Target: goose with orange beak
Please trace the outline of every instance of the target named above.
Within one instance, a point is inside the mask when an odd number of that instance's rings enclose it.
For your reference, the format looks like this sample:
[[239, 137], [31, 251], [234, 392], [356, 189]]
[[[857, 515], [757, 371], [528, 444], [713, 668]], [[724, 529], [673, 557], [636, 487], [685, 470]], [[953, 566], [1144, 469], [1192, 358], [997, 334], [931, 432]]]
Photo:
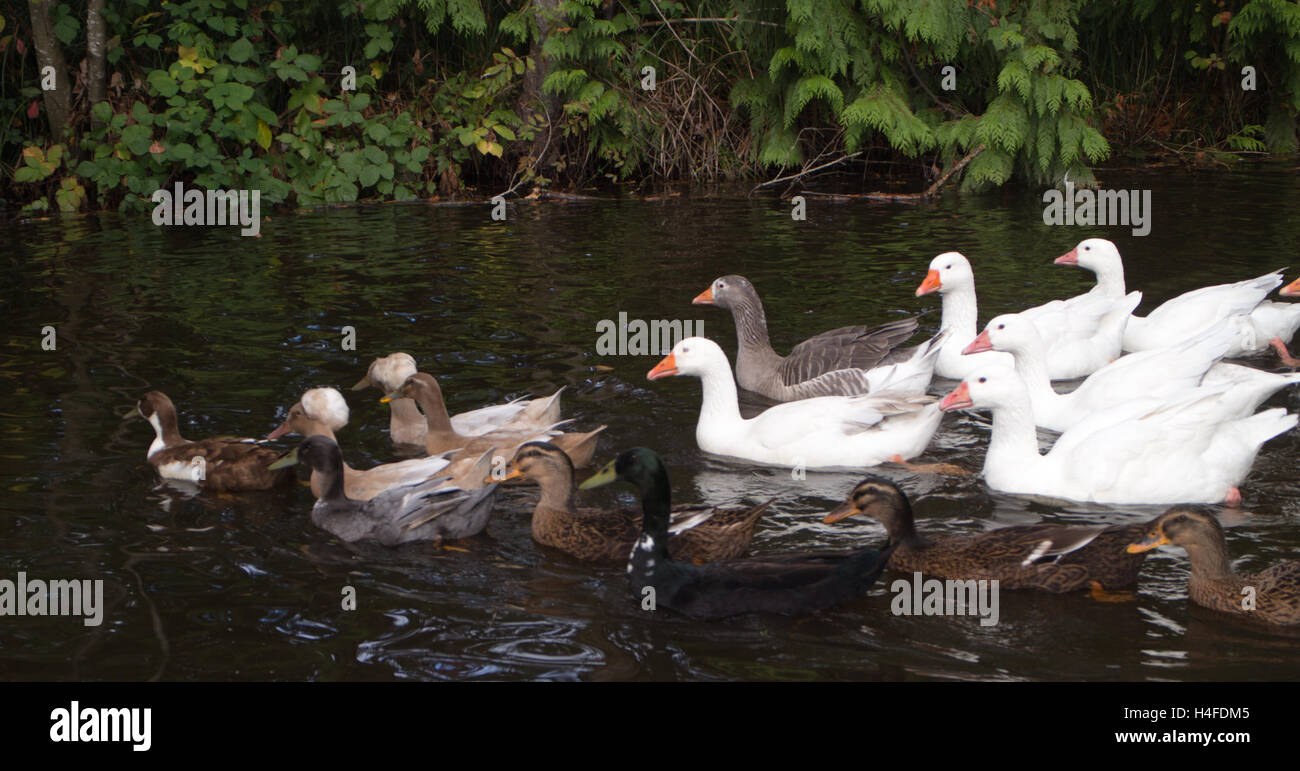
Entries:
[[699, 377], [703, 386], [702, 404], [695, 435], [700, 448], [706, 452], [762, 464], [819, 469], [859, 468], [879, 464], [897, 455], [907, 460], [923, 452], [942, 417], [935, 399], [931, 396], [883, 391], [862, 396], [826, 396], [779, 404], [748, 420], [740, 415], [735, 385], [726, 356], [715, 342], [694, 336], [679, 342], [647, 375], [650, 381], [683, 374]]
[[692, 301], [696, 305], [711, 305], [731, 311], [736, 326], [738, 346], [735, 373], [739, 387], [781, 402], [831, 395], [859, 395], [886, 388], [920, 394], [925, 392], [933, 375], [938, 348], [935, 337], [914, 348], [899, 348], [901, 344], [913, 335], [918, 326], [915, 318], [905, 318], [873, 327], [860, 326], [844, 327], [819, 334], [796, 345], [787, 356], [778, 355], [771, 346], [762, 302], [752, 284], [744, 276], [728, 275], [716, 279]]
[[1155, 406], [1141, 400], [1092, 416], [1061, 434], [1049, 452], [1041, 455], [1028, 390], [1014, 371], [994, 366], [977, 370], [939, 403], [944, 412], [975, 407], [992, 410], [994, 422], [982, 474], [991, 489], [1017, 494], [1036, 495], [1087, 502], [1126, 504], [1189, 502], [1238, 504], [1242, 498], [1238, 487], [1245, 479], [1263, 442], [1296, 426], [1297, 418], [1280, 408], [1233, 420], [1215, 419], [1213, 397], [1197, 395], [1182, 402]]

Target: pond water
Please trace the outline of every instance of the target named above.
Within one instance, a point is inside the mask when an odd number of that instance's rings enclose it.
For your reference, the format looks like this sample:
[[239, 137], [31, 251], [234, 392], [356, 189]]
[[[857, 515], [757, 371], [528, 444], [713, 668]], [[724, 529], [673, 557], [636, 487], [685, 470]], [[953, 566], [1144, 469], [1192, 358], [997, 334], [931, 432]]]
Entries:
[[[345, 547], [309, 523], [309, 491], [187, 498], [160, 486], [144, 455], [153, 434], [145, 422], [120, 420], [145, 390], [161, 389], [177, 403], [185, 436], [266, 435], [308, 386], [343, 387], [353, 415], [339, 437], [347, 458], [359, 468], [394, 458], [378, 391], [348, 392], [373, 357], [402, 349], [440, 379], [452, 412], [565, 386], [564, 413], [584, 429], [607, 423], [597, 463], [635, 444], [656, 448], [668, 462], [677, 502], [778, 499], [753, 542], [753, 553], [853, 546], [880, 539], [883, 529], [862, 517], [832, 526], [819, 520], [860, 478], [854, 473], [791, 473], [706, 458], [693, 441], [700, 387], [695, 378], [645, 379], [658, 356], [598, 356], [596, 322], [619, 318], [699, 320], [731, 356], [736, 342], [728, 313], [690, 303], [718, 274], [744, 273], [762, 293], [777, 350], [833, 326], [883, 322], [922, 311], [922, 333], [938, 327], [938, 299], [913, 295], [935, 253], [959, 249], [975, 263], [982, 319], [1086, 290], [1092, 274], [1051, 263], [1084, 236], [1110, 236], [1125, 256], [1129, 286], [1145, 292], [1144, 310], [1183, 291], [1300, 264], [1300, 178], [1292, 168], [1264, 167], [1242, 172], [1110, 171], [1106, 186], [1153, 190], [1152, 234], [1131, 238], [1128, 228], [1047, 227], [1039, 194], [1023, 190], [946, 198], [922, 207], [809, 198], [807, 221], [792, 221], [788, 202], [727, 192], [659, 200], [511, 204], [507, 222], [492, 222], [487, 204], [369, 206], [275, 214], [255, 240], [230, 229], [157, 228], [146, 217], [97, 216], [5, 223], [0, 293], [7, 343], [0, 367], [3, 419], [0, 425], [0, 578], [103, 578], [107, 608], [102, 626], [85, 628], [78, 618], [0, 618], [0, 679], [94, 680], [697, 679], [1293, 680], [1300, 676], [1295, 640], [1241, 627], [1187, 603], [1185, 555], [1165, 546], [1147, 561], [1138, 593], [1128, 602], [1003, 591], [998, 625], [984, 628], [975, 617], [895, 617], [884, 581], [867, 598], [802, 620], [755, 615], [711, 624], [640, 610], [618, 567], [594, 568], [533, 545], [528, 525], [535, 487], [506, 488], [488, 532], [453, 549]], [[1150, 518], [1161, 508], [1088, 506], [994, 494], [975, 476], [936, 476], [883, 467], [909, 493], [924, 531], [953, 534], [1031, 522], [1114, 523]], [[1236, 567], [1247, 571], [1295, 557], [1300, 540], [1296, 434], [1266, 444], [1246, 485], [1243, 510], [1221, 510]], [[960, 413], [947, 416], [924, 459], [980, 468], [988, 434], [987, 415]], [[592, 501], [632, 500], [618, 485], [587, 494]], [[41, 350], [43, 326], [56, 327], [57, 350]], [[355, 327], [356, 351], [340, 350], [343, 326]], [[340, 609], [345, 585], [356, 589], [357, 610]], [[1295, 394], [1283, 393], [1269, 403], [1299, 409]], [[930, 391], [945, 394], [955, 383], [936, 380]], [[1250, 363], [1276, 370], [1276, 360], [1262, 356]]]

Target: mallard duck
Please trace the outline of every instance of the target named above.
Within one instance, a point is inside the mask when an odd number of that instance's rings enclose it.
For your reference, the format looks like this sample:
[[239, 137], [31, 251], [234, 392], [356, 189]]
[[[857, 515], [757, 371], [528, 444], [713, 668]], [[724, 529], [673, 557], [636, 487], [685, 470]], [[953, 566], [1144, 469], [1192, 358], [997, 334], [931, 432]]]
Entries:
[[137, 402], [137, 411], [154, 429], [155, 437], [147, 452], [148, 460], [162, 478], [192, 482], [203, 489], [219, 492], [266, 490], [282, 484], [293, 484], [293, 472], [273, 470], [269, 466], [279, 455], [274, 449], [263, 446], [251, 438], [219, 437], [196, 441], [185, 440], [179, 433], [177, 411], [169, 398], [158, 390], [145, 393]]
[[[556, 445], [546, 442], [530, 442], [522, 446], [507, 467], [506, 479], [520, 478], [535, 482], [542, 490], [532, 516], [531, 531], [535, 542], [558, 549], [580, 560], [595, 561], [626, 561], [640, 531], [641, 513], [624, 509], [606, 510], [575, 506], [575, 488], [574, 468], [567, 455]], [[698, 505], [679, 505], [672, 508], [668, 545], [671, 558], [698, 563], [737, 558], [746, 552], [762, 515], [773, 501], [769, 500], [759, 506], [726, 508]]]
[[877, 465], [896, 455], [909, 459], [923, 452], [937, 428], [942, 416], [932, 396], [886, 392], [857, 396], [827, 396], [779, 404], [748, 420], [740, 415], [735, 385], [724, 353], [716, 343], [705, 338], [693, 337], [681, 341], [646, 376], [652, 380], [675, 375], [694, 375], [700, 377], [703, 386], [702, 405], [696, 429], [697, 445], [707, 452], [754, 462], [817, 469], [852, 468]]
[[[1253, 279], [1207, 287], [1191, 291], [1165, 302], [1145, 317], [1134, 316], [1128, 322], [1124, 337], [1124, 350], [1141, 351], [1164, 347], [1188, 338], [1209, 327], [1228, 326], [1236, 332], [1225, 355], [1232, 358], [1266, 350], [1272, 340], [1289, 341], [1300, 326], [1300, 305], [1267, 301], [1266, 296], [1284, 281], [1280, 270]], [[1122, 259], [1114, 242], [1090, 237], [1056, 260], [1057, 264], [1076, 265], [1092, 271], [1097, 275], [1097, 284], [1091, 292], [1114, 297], [1125, 295], [1125, 279]], [[1290, 297], [1286, 287], [1278, 293]]]
[[916, 532], [909, 498], [891, 480], [869, 475], [853, 489], [847, 499], [825, 517], [824, 522], [833, 523], [863, 512], [881, 523], [888, 533], [889, 543], [897, 545], [888, 562], [891, 570], [921, 573], [927, 577], [962, 580], [999, 580], [1001, 589], [1031, 589], [1057, 593], [1100, 587], [1109, 590], [1134, 586], [1145, 555], [1127, 554], [1124, 547], [1145, 532], [1146, 523], [1105, 527], [1062, 526], [1049, 524], [1005, 527], [977, 534], [924, 537]]
[[555, 430], [560, 423], [538, 429], [517, 430], [510, 428], [499, 429], [474, 437], [461, 435], [450, 422], [441, 390], [435, 378], [427, 373], [418, 373], [407, 378], [399, 389], [384, 396], [380, 401], [387, 403], [399, 398], [412, 398], [425, 414], [427, 429], [425, 443], [426, 449], [431, 455], [456, 449], [475, 456], [488, 446], [496, 446], [507, 462], [521, 444], [531, 441], [550, 441], [563, 449], [577, 468], [590, 464], [594, 452], [598, 435], [606, 426], [584, 434], [564, 433]]
[[1263, 443], [1295, 426], [1298, 418], [1280, 407], [1239, 419], [1217, 422], [1210, 418], [1215, 407], [1211, 397], [1194, 397], [1186, 402], [1152, 408], [1144, 401], [1135, 401], [1092, 416], [1061, 434], [1047, 454], [1040, 454], [1029, 396], [1024, 384], [1012, 370], [995, 366], [977, 370], [941, 401], [943, 411], [976, 407], [993, 409], [993, 427], [982, 473], [989, 487], [1006, 492], [1102, 503], [1167, 504], [1186, 501], [1238, 505], [1242, 499], [1238, 487], [1248, 474], [1255, 457]]
[[1300, 561], [1284, 561], [1254, 574], [1238, 574], [1233, 571], [1227, 551], [1223, 529], [1209, 508], [1183, 505], [1173, 507], [1146, 525], [1144, 537], [1127, 546], [1129, 553], [1142, 553], [1168, 543], [1185, 549], [1191, 564], [1188, 591], [1190, 599], [1198, 605], [1269, 625], [1293, 627], [1300, 626]]
[[643, 509], [642, 531], [629, 557], [627, 570], [630, 589], [639, 601], [676, 610], [694, 619], [714, 619], [754, 612], [768, 612], [789, 615], [803, 615], [854, 599], [865, 593], [882, 573], [891, 549], [809, 552], [706, 563], [702, 566], [672, 559], [668, 550], [671, 497], [668, 475], [659, 456], [647, 448], [635, 448], [626, 451], [579, 487], [586, 490], [618, 480], [630, 483], [640, 490]]
[[491, 467], [493, 450], [489, 449], [479, 458], [474, 478], [479, 480], [475, 488], [469, 489], [447, 485], [447, 479], [441, 477], [419, 483], [388, 489], [365, 501], [350, 499], [344, 492], [341, 451], [329, 436], [309, 436], [295, 449], [272, 464], [272, 468], [289, 468], [300, 462], [308, 465], [324, 480], [325, 492], [314, 504], [311, 513], [313, 523], [346, 542], [372, 540], [388, 546], [417, 541], [432, 541], [439, 544], [445, 539], [463, 539], [483, 532], [488, 522], [496, 495], [497, 484], [483, 484], [482, 480]]
[[[561, 421], [560, 397], [564, 386], [548, 397], [535, 399], [521, 398], [505, 404], [492, 405], [449, 417], [454, 429], [463, 436], [478, 436], [495, 430], [508, 428], [520, 430], [543, 428]], [[371, 364], [366, 375], [351, 390], [359, 390], [376, 385], [386, 394], [399, 389], [406, 379], [417, 372], [415, 359], [405, 352], [396, 352], [388, 356], [375, 359]], [[427, 426], [413, 399], [401, 398], [390, 401], [390, 435], [394, 443], [424, 445]]]
[[[436, 475], [451, 477], [453, 484], [464, 483], [463, 475], [476, 463], [477, 457], [459, 456], [453, 461], [442, 455], [377, 465], [365, 470], [355, 469], [344, 462], [342, 468], [345, 495], [353, 500], [367, 500], [389, 488], [426, 481]], [[305, 392], [300, 400], [291, 407], [284, 422], [265, 438], [272, 441], [288, 434], [297, 434], [304, 437], [325, 436], [337, 442], [335, 432], [347, 424], [349, 412], [343, 396], [334, 388], [313, 388]], [[321, 475], [313, 469], [310, 482], [312, 493], [319, 498], [325, 494], [326, 485]]]
[[750, 281], [739, 274], [716, 278], [707, 289], [694, 298], [693, 304], [715, 306], [731, 311], [736, 328], [738, 344], [735, 370], [738, 386], [777, 401], [790, 401], [821, 396], [864, 394], [878, 389], [888, 379], [893, 390], [910, 393], [924, 393], [933, 375], [937, 350], [937, 340], [932, 340], [914, 349], [899, 349], [899, 345], [913, 335], [919, 324], [915, 318], [903, 319], [874, 327], [857, 326], [840, 328], [819, 334], [796, 345], [786, 357], [779, 356], [771, 346], [762, 302]]

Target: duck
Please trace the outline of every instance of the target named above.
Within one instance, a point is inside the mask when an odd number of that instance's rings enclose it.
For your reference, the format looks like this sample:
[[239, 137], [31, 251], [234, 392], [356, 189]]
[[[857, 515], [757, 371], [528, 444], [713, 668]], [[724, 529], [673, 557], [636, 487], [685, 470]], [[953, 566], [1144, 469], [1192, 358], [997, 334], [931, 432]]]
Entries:
[[737, 393], [726, 355], [717, 344], [707, 338], [691, 337], [678, 342], [669, 354], [646, 375], [650, 380], [679, 375], [699, 376], [703, 386], [702, 404], [696, 430], [697, 445], [705, 452], [763, 464], [810, 469], [836, 469], [878, 465], [898, 455], [907, 460], [923, 452], [942, 419], [933, 396], [888, 392], [858, 396], [826, 396], [778, 404], [747, 420], [740, 415]]
[[[1124, 350], [1141, 351], [1165, 346], [1190, 337], [1211, 326], [1228, 325], [1237, 332], [1226, 357], [1233, 358], [1266, 351], [1274, 338], [1288, 343], [1300, 325], [1300, 305], [1265, 301], [1266, 296], [1283, 282], [1283, 271], [1279, 270], [1253, 279], [1202, 288], [1185, 293], [1162, 304], [1145, 317], [1134, 316], [1128, 321], [1124, 338]], [[1116, 245], [1107, 239], [1091, 238], [1080, 242], [1071, 250], [1056, 259], [1057, 264], [1074, 265], [1092, 271], [1097, 277], [1096, 292], [1110, 296], [1124, 296], [1125, 282], [1122, 258]]]
[[667, 471], [655, 451], [640, 447], [626, 450], [579, 487], [585, 490], [620, 481], [632, 484], [640, 492], [643, 513], [641, 531], [628, 557], [627, 572], [629, 587], [642, 608], [666, 607], [697, 620], [711, 620], [758, 612], [800, 616], [851, 601], [866, 593], [885, 569], [891, 549], [866, 548], [844, 551], [818, 551], [711, 562], [699, 565], [671, 558], [669, 547], [671, 492]]
[[[342, 468], [345, 495], [353, 500], [367, 500], [392, 487], [425, 481], [438, 474], [451, 477], [454, 484], [465, 481], [462, 476], [476, 462], [476, 457], [465, 455], [457, 456], [455, 465], [445, 454], [376, 465], [368, 469], [356, 469], [344, 462]], [[334, 388], [311, 388], [290, 408], [284, 422], [266, 437], [269, 442], [293, 433], [305, 437], [317, 435], [325, 436], [337, 442], [335, 432], [342, 429], [348, 422], [349, 410], [342, 394]], [[312, 493], [319, 498], [324, 495], [326, 483], [323, 476], [313, 470], [310, 481]]]
[[1013, 371], [993, 366], [977, 370], [942, 400], [939, 407], [946, 412], [973, 407], [993, 410], [993, 427], [982, 475], [990, 488], [1005, 492], [1087, 502], [1117, 504], [1224, 503], [1234, 507], [1241, 504], [1240, 487], [1263, 443], [1295, 426], [1298, 418], [1277, 407], [1245, 418], [1217, 422], [1206, 417], [1215, 396], [1194, 396], [1185, 401], [1154, 407], [1137, 402], [1091, 417], [1061, 434], [1047, 455], [1040, 454], [1028, 389]]
[[1143, 553], [1162, 545], [1170, 544], [1182, 548], [1190, 559], [1191, 571], [1188, 582], [1188, 595], [1195, 604], [1264, 625], [1293, 628], [1300, 627], [1300, 560], [1283, 561], [1257, 573], [1241, 574], [1234, 572], [1228, 553], [1223, 529], [1212, 511], [1204, 506], [1174, 506], [1147, 524], [1145, 535], [1126, 547], [1129, 553]]
[[[560, 397], [565, 388], [561, 387], [552, 396], [536, 399], [520, 398], [504, 404], [489, 406], [451, 416], [450, 421], [458, 433], [464, 436], [480, 436], [495, 430], [509, 428], [523, 430], [543, 428], [561, 422]], [[407, 378], [418, 371], [413, 356], [404, 352], [396, 352], [372, 361], [365, 376], [351, 388], [356, 391], [374, 386], [386, 393], [396, 391]], [[412, 399], [402, 398], [390, 402], [390, 438], [397, 444], [424, 445], [427, 428], [425, 419]]]
[[1004, 527], [972, 535], [923, 536], [916, 531], [910, 500], [896, 484], [882, 477], [869, 475], [855, 486], [843, 503], [826, 515], [823, 521], [829, 525], [863, 513], [883, 524], [888, 534], [889, 544], [896, 545], [888, 564], [890, 570], [921, 573], [928, 577], [959, 580], [997, 580], [1001, 589], [1018, 589], [1062, 593], [1084, 590], [1111, 591], [1135, 586], [1145, 555], [1125, 552], [1126, 545], [1145, 533], [1146, 523], [1097, 527], [1045, 524]]
[[398, 389], [384, 396], [380, 402], [389, 403], [400, 398], [412, 398], [424, 413], [427, 425], [425, 448], [430, 455], [456, 450], [476, 456], [489, 446], [497, 446], [502, 452], [503, 462], [508, 462], [520, 445], [530, 441], [550, 441], [563, 449], [577, 468], [590, 464], [595, 451], [598, 435], [605, 429], [604, 425], [588, 433], [562, 433], [557, 430], [559, 423], [539, 428], [529, 427], [518, 429], [509, 426], [472, 437], [460, 434], [450, 422], [440, 386], [435, 378], [427, 373], [417, 373], [408, 377]]
[[[1099, 299], [1077, 307], [1058, 305], [1059, 301], [1022, 311], [1022, 315], [1032, 318], [1046, 346], [1045, 363], [1048, 375], [1053, 380], [1074, 378], [1089, 374], [1087, 366], [1105, 364], [1100, 358], [1079, 355], [1080, 347], [1091, 349], [1103, 345], [1109, 346], [1112, 359], [1120, 355], [1121, 331], [1127, 320], [1127, 313], [1117, 313], [1117, 305], [1133, 302], [1131, 297], [1116, 301], [1109, 298]], [[959, 252], [947, 252], [937, 256], [931, 261], [925, 278], [915, 291], [918, 297], [938, 291], [942, 299], [942, 327], [950, 332], [943, 342], [934, 373], [944, 377], [960, 380], [975, 369], [995, 363], [1010, 368], [1013, 364], [1011, 357], [999, 352], [983, 353], [973, 358], [962, 353], [977, 335], [978, 310], [973, 271], [968, 259]]]
[[162, 478], [194, 483], [201, 489], [218, 493], [269, 490], [281, 485], [291, 485], [294, 480], [292, 471], [281, 471], [270, 468], [280, 453], [250, 438], [218, 437], [194, 441], [184, 439], [179, 432], [177, 411], [171, 399], [159, 391], [146, 392], [137, 402], [136, 412], [153, 427], [156, 436], [147, 451], [147, 459]]
[[[641, 513], [622, 509], [606, 510], [576, 506], [574, 499], [576, 489], [573, 464], [560, 448], [548, 442], [530, 442], [522, 446], [506, 468], [504, 480], [523, 479], [536, 483], [541, 488], [541, 495], [532, 515], [531, 532], [535, 542], [557, 549], [583, 561], [625, 561], [640, 532]], [[757, 506], [724, 508], [704, 505], [678, 505], [672, 507], [668, 546], [671, 558], [699, 564], [741, 557], [746, 553], [762, 515], [776, 499], [771, 499]]]
[[342, 454], [336, 442], [328, 436], [314, 435], [306, 438], [294, 449], [272, 464], [272, 468], [290, 469], [300, 463], [307, 465], [324, 480], [325, 493], [315, 501], [310, 515], [314, 524], [345, 542], [374, 541], [387, 546], [426, 541], [441, 545], [444, 540], [468, 538], [486, 529], [496, 496], [497, 484], [481, 482], [491, 467], [495, 449], [491, 448], [482, 453], [470, 478], [476, 480], [472, 488], [446, 485], [447, 478], [439, 477], [419, 483], [390, 488], [365, 501], [349, 498], [344, 491]]
[[797, 344], [786, 357], [777, 354], [771, 346], [762, 302], [751, 282], [741, 275], [727, 275], [716, 279], [692, 301], [696, 305], [711, 305], [731, 311], [736, 328], [738, 344], [735, 373], [739, 387], [779, 402], [834, 395], [861, 395], [887, 386], [892, 390], [924, 394], [933, 374], [936, 357], [929, 354], [938, 343], [933, 339], [913, 349], [902, 349], [898, 346], [911, 337], [919, 325], [915, 318], [902, 319], [874, 327], [859, 326], [845, 327], [822, 333]]
[[1015, 372], [1028, 388], [1035, 425], [1055, 431], [1066, 431], [1091, 415], [1134, 400], [1165, 401], [1186, 399], [1196, 394], [1208, 395], [1213, 391], [1221, 394], [1215, 414], [1219, 420], [1248, 416], [1271, 395], [1284, 387], [1300, 382], [1300, 376], [1269, 373], [1247, 367], [1219, 363], [1231, 345], [1236, 332], [1223, 326], [1204, 329], [1198, 336], [1174, 346], [1128, 354], [1095, 371], [1070, 392], [1058, 393], [1052, 386], [1043, 362], [1045, 346], [1034, 325], [1020, 314], [1003, 314], [992, 319], [963, 353], [979, 355], [990, 350], [1012, 354]]

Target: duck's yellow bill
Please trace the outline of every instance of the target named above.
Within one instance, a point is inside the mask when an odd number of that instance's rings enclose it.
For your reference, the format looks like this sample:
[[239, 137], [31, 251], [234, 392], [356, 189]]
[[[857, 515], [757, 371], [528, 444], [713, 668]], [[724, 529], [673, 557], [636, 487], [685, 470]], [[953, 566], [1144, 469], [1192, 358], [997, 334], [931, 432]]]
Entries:
[[488, 484], [502, 482], [513, 479], [523, 478], [524, 474], [517, 468], [511, 468], [507, 474], [499, 479], [490, 474], [483, 480], [483, 484]]
[[299, 461], [298, 452], [298, 447], [293, 449], [269, 465], [268, 469], [272, 470], [276, 470], [297, 465]]
[[380, 399], [380, 403], [388, 403], [396, 399], [402, 398], [399, 392], [395, 391], [385, 395]]
[[617, 474], [615, 470], [616, 461], [611, 461], [597, 473], [579, 485], [579, 489], [590, 489], [602, 486], [613, 482], [617, 480]]
[[1131, 554], [1146, 552], [1159, 546], [1171, 543], [1167, 536], [1162, 531], [1141, 541], [1128, 545], [1126, 551]]

